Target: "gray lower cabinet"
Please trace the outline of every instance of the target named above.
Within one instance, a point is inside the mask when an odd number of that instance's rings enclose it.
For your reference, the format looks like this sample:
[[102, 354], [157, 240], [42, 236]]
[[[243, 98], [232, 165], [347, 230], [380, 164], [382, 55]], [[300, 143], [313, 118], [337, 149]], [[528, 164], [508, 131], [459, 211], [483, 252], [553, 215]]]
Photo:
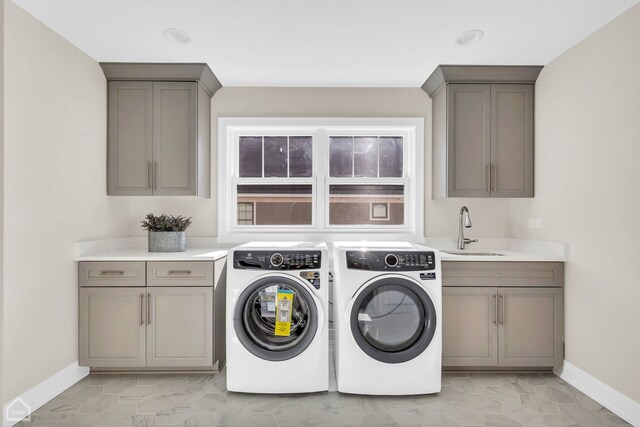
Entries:
[[498, 333], [496, 325], [496, 308], [497, 288], [483, 287], [467, 287], [453, 288], [445, 287], [443, 291], [443, 366], [497, 366], [498, 360]]
[[206, 64], [135, 64], [101, 63], [108, 81], [108, 194], [121, 196], [132, 195], [156, 195], [165, 196], [190, 195], [210, 197], [210, 180], [211, 98], [220, 85]]
[[423, 86], [432, 98], [433, 124], [432, 128], [433, 198], [458, 197], [533, 197], [534, 193], [534, 84], [541, 67], [500, 67], [440, 66]]
[[[226, 259], [214, 261], [146, 262], [79, 262], [79, 362], [81, 366], [109, 370], [136, 368], [140, 370], [155, 369], [221, 369], [224, 363], [224, 330], [226, 283]], [[149, 276], [145, 277], [145, 271], [158, 273], [155, 281]], [[87, 280], [94, 275], [100, 280]], [[128, 282], [138, 286], [126, 286]]]
[[162, 367], [175, 366], [179, 367], [196, 366], [213, 366], [213, 287], [181, 287], [177, 288], [169, 287], [148, 287], [149, 308], [147, 324], [147, 366], [154, 367]]
[[499, 307], [498, 348], [498, 366], [559, 366], [563, 359], [563, 288], [498, 288]]
[[[563, 358], [563, 263], [455, 262], [443, 262], [443, 367], [490, 368], [494, 367], [515, 368], [549, 368], [561, 365]], [[492, 282], [501, 286], [489, 286]]]
[[145, 287], [140, 287], [120, 288], [80, 288], [79, 295], [79, 362], [80, 366], [103, 367], [145, 367], [146, 361]]

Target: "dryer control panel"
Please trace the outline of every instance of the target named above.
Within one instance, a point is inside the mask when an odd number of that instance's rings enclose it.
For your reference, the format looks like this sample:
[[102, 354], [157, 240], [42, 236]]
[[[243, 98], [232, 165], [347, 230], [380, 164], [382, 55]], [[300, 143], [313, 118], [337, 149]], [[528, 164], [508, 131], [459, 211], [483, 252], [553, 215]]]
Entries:
[[236, 269], [251, 269], [274, 270], [288, 270], [319, 269], [321, 266], [321, 251], [292, 251], [285, 250], [281, 251], [237, 251], [234, 253], [233, 266]]
[[346, 251], [346, 258], [347, 268], [359, 270], [380, 271], [415, 271], [434, 270], [436, 267], [435, 263], [436, 261], [435, 253], [431, 251], [396, 251], [392, 252], [384, 251]]

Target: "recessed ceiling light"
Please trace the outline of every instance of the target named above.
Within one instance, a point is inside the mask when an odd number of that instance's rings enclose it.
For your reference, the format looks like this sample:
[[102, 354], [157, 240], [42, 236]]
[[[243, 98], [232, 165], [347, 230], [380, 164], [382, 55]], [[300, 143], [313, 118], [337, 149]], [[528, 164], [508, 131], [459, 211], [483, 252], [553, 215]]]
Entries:
[[163, 34], [169, 41], [180, 44], [184, 44], [189, 42], [190, 40], [189, 34], [185, 31], [181, 29], [173, 28], [169, 28], [164, 30]]
[[480, 30], [469, 30], [460, 34], [456, 40], [456, 44], [463, 46], [466, 46], [474, 44], [480, 41], [484, 37], [484, 33]]

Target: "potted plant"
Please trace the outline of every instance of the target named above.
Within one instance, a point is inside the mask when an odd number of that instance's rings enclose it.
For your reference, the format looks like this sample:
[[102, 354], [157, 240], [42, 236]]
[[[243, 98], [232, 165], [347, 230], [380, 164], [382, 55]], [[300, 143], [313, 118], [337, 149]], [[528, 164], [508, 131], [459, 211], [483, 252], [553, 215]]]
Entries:
[[141, 221], [143, 229], [148, 230], [148, 248], [149, 252], [184, 252], [186, 249], [186, 238], [185, 231], [191, 224], [192, 217], [186, 218], [180, 215], [176, 216], [163, 214], [158, 216], [149, 213], [143, 221]]

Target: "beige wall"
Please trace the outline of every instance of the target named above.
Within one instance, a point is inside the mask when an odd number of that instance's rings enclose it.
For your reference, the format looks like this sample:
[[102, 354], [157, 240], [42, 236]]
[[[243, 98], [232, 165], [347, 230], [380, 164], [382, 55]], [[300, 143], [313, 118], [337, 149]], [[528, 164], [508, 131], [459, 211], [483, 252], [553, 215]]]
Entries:
[[[426, 177], [431, 175], [430, 147], [431, 141], [431, 99], [419, 88], [382, 89], [366, 88], [257, 88], [226, 87], [216, 93], [212, 101], [212, 147], [213, 165], [217, 165], [217, 121], [218, 117], [362, 117], [425, 117], [425, 137]], [[474, 226], [467, 234], [474, 237], [507, 237], [510, 228], [508, 200], [454, 199], [431, 201], [431, 184], [427, 184], [425, 196], [425, 232], [431, 236], [457, 236], [457, 217], [460, 207], [465, 204], [470, 208]], [[131, 223], [131, 235], [143, 235], [144, 231], [139, 228], [139, 221], [147, 212], [182, 214], [194, 217], [194, 225], [188, 230], [191, 235], [217, 235], [217, 213], [218, 207], [215, 191], [217, 187], [217, 173], [214, 166], [212, 173], [214, 194], [211, 199], [201, 199], [190, 197], [172, 197], [136, 198], [131, 200], [133, 217]]]
[[[640, 307], [640, 46], [640, 5], [637, 5], [545, 67], [539, 77], [536, 87], [536, 198], [510, 201], [514, 237], [564, 241], [570, 243], [570, 257], [566, 267], [566, 360], [640, 403]], [[538, 231], [527, 228], [527, 218], [541, 218], [543, 227]]]
[[[0, 0], [0, 242], [4, 241], [4, 222], [3, 224], [4, 204], [4, 4], [5, 0]], [[4, 378], [3, 373], [3, 326], [4, 322], [3, 299], [3, 265], [4, 260], [3, 256], [2, 245], [0, 245], [0, 379]], [[3, 381], [0, 380], [0, 404], [5, 403], [2, 385]]]
[[5, 62], [6, 89], [5, 94], [5, 201], [4, 278], [4, 396], [6, 402], [77, 360], [77, 289], [76, 266], [73, 260], [73, 243], [80, 240], [127, 235], [129, 212], [126, 198], [107, 198], [106, 193], [106, 86], [104, 77], [97, 63], [9, 1], [6, 5]]

